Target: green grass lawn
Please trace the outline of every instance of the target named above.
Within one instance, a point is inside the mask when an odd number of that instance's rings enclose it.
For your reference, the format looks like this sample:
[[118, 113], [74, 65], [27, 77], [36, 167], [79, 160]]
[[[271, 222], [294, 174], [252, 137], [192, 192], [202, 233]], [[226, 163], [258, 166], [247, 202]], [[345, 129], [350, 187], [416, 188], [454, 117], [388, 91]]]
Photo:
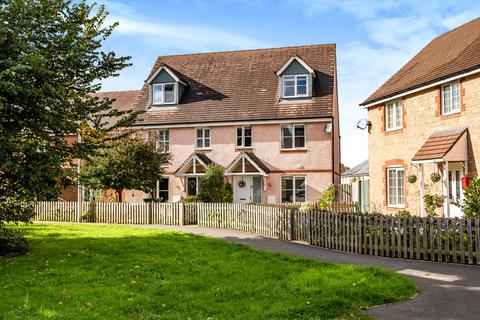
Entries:
[[360, 308], [404, 300], [416, 293], [415, 284], [407, 278], [382, 269], [320, 263], [287, 255], [269, 253], [230, 243], [189, 234], [123, 226], [35, 224], [25, 227], [32, 242], [32, 253], [14, 258], [0, 258], [0, 319], [228, 319], [319, 319], [364, 317]]

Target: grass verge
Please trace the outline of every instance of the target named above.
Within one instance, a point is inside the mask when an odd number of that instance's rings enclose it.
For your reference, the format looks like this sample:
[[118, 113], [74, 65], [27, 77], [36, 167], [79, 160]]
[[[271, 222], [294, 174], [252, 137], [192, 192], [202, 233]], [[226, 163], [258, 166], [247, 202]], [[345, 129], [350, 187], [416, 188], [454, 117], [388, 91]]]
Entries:
[[268, 253], [244, 246], [189, 234], [124, 226], [35, 224], [25, 227], [32, 242], [32, 251], [24, 256], [0, 259], [0, 319], [232, 319], [308, 319], [365, 318], [361, 308], [404, 300], [416, 293], [415, 283], [403, 276], [378, 268], [328, 264], [281, 254]]

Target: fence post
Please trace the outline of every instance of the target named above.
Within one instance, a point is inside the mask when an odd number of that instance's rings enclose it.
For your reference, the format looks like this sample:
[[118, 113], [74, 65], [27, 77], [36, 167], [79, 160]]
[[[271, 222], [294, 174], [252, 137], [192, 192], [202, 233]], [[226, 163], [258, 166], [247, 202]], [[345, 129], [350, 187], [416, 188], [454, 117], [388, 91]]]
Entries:
[[184, 217], [185, 203], [181, 202], [179, 202], [179, 225], [184, 225]]
[[296, 208], [292, 208], [291, 210], [290, 208], [290, 220], [289, 218], [290, 226], [290, 239], [288, 240], [295, 240], [295, 218], [297, 210]]
[[153, 218], [153, 211], [152, 213], [153, 209], [153, 202], [148, 202], [147, 205], [147, 224], [152, 224]]

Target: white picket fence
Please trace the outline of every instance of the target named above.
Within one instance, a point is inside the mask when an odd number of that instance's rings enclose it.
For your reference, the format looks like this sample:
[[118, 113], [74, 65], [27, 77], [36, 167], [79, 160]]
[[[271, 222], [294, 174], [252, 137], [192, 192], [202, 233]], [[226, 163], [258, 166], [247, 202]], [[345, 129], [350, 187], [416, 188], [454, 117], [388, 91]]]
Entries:
[[34, 204], [34, 208], [36, 215], [34, 220], [41, 221], [50, 221], [79, 222], [84, 221], [102, 223], [135, 224], [158, 224], [173, 225], [196, 224], [197, 219], [196, 210], [193, 210], [189, 204], [179, 203], [96, 203], [92, 206], [87, 202], [38, 202]]

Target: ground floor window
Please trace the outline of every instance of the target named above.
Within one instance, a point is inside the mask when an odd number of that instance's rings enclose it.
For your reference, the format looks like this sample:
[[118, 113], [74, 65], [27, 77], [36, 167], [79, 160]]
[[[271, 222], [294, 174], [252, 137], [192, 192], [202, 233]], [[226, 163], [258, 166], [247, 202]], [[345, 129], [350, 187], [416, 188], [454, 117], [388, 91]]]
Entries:
[[394, 168], [387, 168], [387, 184], [388, 196], [387, 194], [388, 202], [388, 206], [393, 207], [404, 207], [405, 202], [404, 189], [404, 167], [396, 167]]
[[161, 198], [161, 202], [168, 202], [169, 198], [169, 178], [167, 177], [163, 177], [158, 183], [157, 194], [157, 198]]
[[187, 180], [187, 195], [192, 196], [196, 196], [198, 193], [198, 177], [188, 177]]
[[304, 176], [286, 176], [282, 177], [281, 186], [282, 199], [282, 203], [286, 203], [305, 202], [306, 196], [306, 180]]

